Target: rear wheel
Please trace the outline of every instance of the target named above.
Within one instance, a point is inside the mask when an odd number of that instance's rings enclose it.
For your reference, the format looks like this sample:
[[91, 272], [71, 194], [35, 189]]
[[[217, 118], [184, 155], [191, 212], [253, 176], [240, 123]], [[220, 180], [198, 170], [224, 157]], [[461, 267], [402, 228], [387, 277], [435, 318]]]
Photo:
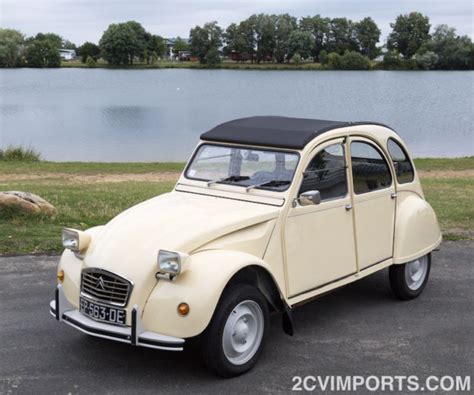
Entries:
[[389, 277], [392, 290], [397, 297], [403, 300], [413, 299], [421, 294], [428, 280], [431, 264], [431, 255], [428, 254], [419, 258], [401, 265], [392, 265], [389, 269]]
[[243, 373], [251, 369], [256, 363], [261, 353], [269, 322], [269, 315], [267, 302], [258, 289], [246, 284], [238, 284], [225, 290], [220, 300], [210, 324], [204, 335], [203, 342], [203, 355], [204, 361], [209, 368], [219, 375], [225, 377], [232, 377]]

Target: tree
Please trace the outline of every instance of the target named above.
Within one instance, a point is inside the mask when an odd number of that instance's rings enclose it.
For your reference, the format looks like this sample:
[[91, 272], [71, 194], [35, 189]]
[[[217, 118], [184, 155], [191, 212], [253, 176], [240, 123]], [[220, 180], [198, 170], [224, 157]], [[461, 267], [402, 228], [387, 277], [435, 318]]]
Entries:
[[313, 45], [313, 38], [310, 32], [307, 31], [295, 30], [290, 35], [288, 42], [289, 42], [288, 47], [288, 58], [292, 58], [297, 52], [302, 58], [306, 59], [311, 56], [311, 52]]
[[188, 51], [189, 49], [189, 45], [187, 41], [178, 36], [175, 41], [174, 44], [173, 49], [175, 53], [179, 54], [179, 52], [184, 51]]
[[198, 57], [201, 64], [206, 64], [206, 58], [210, 50], [213, 49], [218, 50], [222, 43], [222, 36], [223, 30], [217, 25], [216, 21], [206, 23], [203, 27], [197, 26], [191, 29], [190, 34], [190, 48], [193, 55]]
[[355, 26], [353, 22], [345, 18], [335, 18], [330, 20], [329, 28], [330, 27], [327, 39], [326, 48], [327, 52], [335, 52], [341, 55], [347, 50], [352, 51], [358, 51], [358, 44], [355, 37]]
[[401, 54], [406, 59], [411, 58], [428, 40], [430, 27], [429, 18], [417, 12], [413, 12], [405, 15], [399, 15], [396, 19], [395, 23], [391, 23], [392, 31], [388, 37], [387, 46], [389, 50], [395, 50]]
[[440, 25], [436, 27], [431, 39], [427, 42], [425, 46], [421, 48], [419, 52], [433, 52], [437, 55], [436, 68], [441, 69], [472, 69], [474, 65], [474, 46], [471, 39], [466, 36], [457, 36], [455, 29], [445, 25]]
[[156, 35], [150, 35], [150, 36], [147, 41], [147, 45], [148, 53], [151, 53], [152, 61], [153, 64], [153, 60], [154, 52], [156, 55], [156, 59], [155, 61], [166, 53], [167, 48], [166, 43], [163, 37]]
[[53, 33], [39, 33], [33, 38], [28, 39], [31, 41], [36, 40], [45, 41], [49, 41], [53, 43], [58, 49], [62, 48], [63, 46], [64, 39], [62, 37], [57, 34]]
[[247, 54], [250, 58], [252, 63], [254, 62], [256, 54], [256, 39], [254, 29], [253, 21], [249, 19], [243, 21], [239, 24], [239, 28], [243, 37], [243, 48], [242, 53]]
[[311, 32], [313, 40], [312, 55], [315, 62], [321, 61], [320, 57], [321, 51], [326, 50], [326, 46], [330, 29], [330, 18], [323, 18], [319, 15], [316, 15], [312, 17], [303, 17], [300, 21], [299, 25], [301, 30]]
[[288, 14], [283, 14], [274, 16], [275, 21], [274, 22], [275, 26], [273, 55], [277, 63], [283, 63], [285, 59], [289, 52], [289, 43], [290, 37], [293, 32], [297, 30], [297, 20], [293, 17]]
[[16, 67], [20, 65], [21, 59], [22, 49], [23, 51], [24, 38], [23, 34], [16, 30], [10, 29], [0, 29], [0, 67]]
[[225, 55], [230, 56], [233, 52], [237, 52], [241, 55], [246, 52], [246, 42], [244, 33], [242, 28], [242, 24], [238, 25], [232, 22], [227, 28], [223, 34], [223, 40], [227, 46], [224, 47], [224, 51]]
[[62, 45], [61, 47], [66, 49], [70, 49], [77, 50], [77, 45], [72, 42], [68, 40], [63, 40]]
[[111, 24], [103, 34], [99, 44], [103, 58], [113, 65], [120, 65], [133, 64], [134, 58], [142, 58], [147, 44], [147, 33], [143, 27], [138, 22], [130, 21], [129, 22], [116, 24]]
[[90, 57], [95, 61], [99, 60], [100, 54], [100, 47], [95, 44], [91, 42], [85, 42], [84, 44], [80, 46], [77, 50], [78, 54], [81, 58], [82, 63], [86, 63], [87, 58]]
[[275, 33], [275, 17], [265, 14], [253, 14], [247, 21], [247, 25], [250, 30], [252, 38], [252, 42], [256, 44], [254, 48], [257, 63], [259, 63], [263, 60], [266, 60], [273, 57]]
[[48, 39], [35, 39], [29, 43], [26, 50], [26, 59], [28, 67], [36, 67], [40, 68], [47, 67], [59, 67], [61, 63], [61, 59], [58, 50], [57, 43]]
[[207, 66], [212, 67], [214, 67], [221, 63], [221, 59], [220, 54], [217, 48], [211, 48], [206, 55], [206, 62]]
[[380, 36], [381, 32], [377, 25], [370, 17], [366, 17], [360, 21], [355, 24], [355, 37], [358, 44], [360, 53], [366, 56], [370, 59], [373, 59], [378, 56], [379, 52], [378, 48], [376, 46], [379, 41]]

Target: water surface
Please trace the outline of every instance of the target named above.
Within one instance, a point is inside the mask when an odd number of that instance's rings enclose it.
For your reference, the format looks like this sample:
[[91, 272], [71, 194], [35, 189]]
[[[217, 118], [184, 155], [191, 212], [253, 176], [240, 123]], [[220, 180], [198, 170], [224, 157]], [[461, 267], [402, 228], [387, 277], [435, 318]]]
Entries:
[[234, 118], [256, 115], [278, 115], [340, 120], [368, 120], [386, 123], [399, 132], [408, 144], [412, 153], [418, 157], [461, 156], [474, 155], [474, 72], [319, 71], [199, 70], [180, 69], [156, 70], [52, 69], [48, 70], [17, 69], [13, 70], [0, 70], [0, 146], [23, 144], [38, 149], [45, 159], [59, 161], [184, 161], [197, 143], [200, 134], [217, 124]]

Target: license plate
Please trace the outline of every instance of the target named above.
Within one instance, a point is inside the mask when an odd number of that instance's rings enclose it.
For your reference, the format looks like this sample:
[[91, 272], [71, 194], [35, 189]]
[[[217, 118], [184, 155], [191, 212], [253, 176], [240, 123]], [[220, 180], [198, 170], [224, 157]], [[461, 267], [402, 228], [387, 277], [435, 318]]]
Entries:
[[86, 299], [81, 297], [80, 300], [80, 312], [96, 320], [114, 324], [125, 325], [126, 321], [126, 311], [122, 309], [97, 304]]

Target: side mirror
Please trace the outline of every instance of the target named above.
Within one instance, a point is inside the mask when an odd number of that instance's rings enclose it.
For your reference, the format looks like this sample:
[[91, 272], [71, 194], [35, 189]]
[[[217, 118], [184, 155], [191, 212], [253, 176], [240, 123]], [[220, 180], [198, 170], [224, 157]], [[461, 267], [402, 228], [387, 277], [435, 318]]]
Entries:
[[299, 195], [298, 200], [299, 204], [303, 206], [312, 205], [317, 205], [321, 203], [321, 196], [319, 191], [317, 190], [311, 190], [313, 191], [308, 191], [303, 193]]

